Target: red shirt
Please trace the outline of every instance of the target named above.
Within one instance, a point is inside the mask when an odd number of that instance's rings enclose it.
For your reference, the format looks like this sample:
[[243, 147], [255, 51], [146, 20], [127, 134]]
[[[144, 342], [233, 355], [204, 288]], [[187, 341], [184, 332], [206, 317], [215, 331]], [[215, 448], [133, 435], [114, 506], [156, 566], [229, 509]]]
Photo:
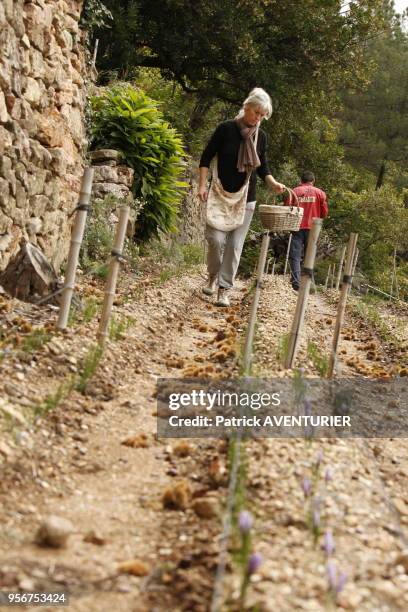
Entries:
[[[299, 204], [304, 210], [302, 221], [299, 229], [310, 229], [311, 227], [313, 218], [325, 218], [328, 214], [328, 206], [325, 192], [310, 183], [304, 183], [292, 189], [299, 199]], [[285, 204], [289, 204], [289, 198], [285, 198]]]

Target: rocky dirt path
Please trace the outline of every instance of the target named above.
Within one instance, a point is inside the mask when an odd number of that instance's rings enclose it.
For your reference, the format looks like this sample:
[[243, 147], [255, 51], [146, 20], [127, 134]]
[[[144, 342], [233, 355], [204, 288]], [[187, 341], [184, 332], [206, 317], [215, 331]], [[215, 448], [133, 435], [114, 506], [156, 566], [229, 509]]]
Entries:
[[[156, 439], [155, 383], [158, 376], [175, 377], [204, 370], [208, 376], [234, 370], [234, 350], [214, 360], [212, 356], [217, 350], [212, 343], [218, 330], [236, 332], [225, 319], [230, 313], [217, 309], [200, 297], [201, 276], [175, 278], [164, 287], [147, 287], [134, 303], [131, 298], [137, 287], [127, 286], [124, 303], [117, 306], [117, 316], [132, 318], [125, 337], [111, 343], [85, 393], [75, 391], [48, 415], [30, 426], [31, 402], [38, 404], [75, 370], [92, 342], [96, 323], [80, 324], [64, 336], [55, 336], [40, 348], [35, 361], [21, 362], [24, 352], [12, 351], [2, 363], [4, 408], [14, 411], [8, 422], [16, 443], [8, 436], [1, 485], [2, 511], [0, 584], [3, 588], [19, 586], [27, 591], [67, 587], [71, 594], [70, 609], [77, 611], [175, 609], [205, 609], [199, 587], [200, 574], [187, 577], [196, 557], [206, 571], [205, 556], [212, 570], [216, 553], [207, 542], [216, 538], [218, 526], [215, 507], [222, 496], [222, 481], [225, 450], [212, 441], [190, 444]], [[39, 547], [34, 541], [38, 525], [51, 514], [70, 520], [75, 528], [67, 546], [59, 550]], [[162, 498], [166, 490], [172, 491], [173, 483], [180, 486], [184, 497], [174, 510], [164, 509]], [[7, 317], [11, 330], [24, 324], [32, 330], [28, 320], [39, 317], [29, 307], [16, 322], [12, 309]], [[128, 574], [118, 574], [118, 564], [134, 560]], [[194, 510], [194, 504], [213, 521], [200, 518]], [[176, 586], [171, 576], [181, 562]], [[208, 501], [205, 494], [212, 489], [214, 494]], [[211, 588], [203, 575], [207, 595]], [[198, 543], [190, 546], [197, 530]], [[90, 292], [98, 297], [98, 288]], [[165, 589], [170, 580], [172, 589]]]
[[[240, 284], [229, 309], [218, 309], [200, 295], [201, 273], [173, 278], [161, 285], [128, 278], [123, 283], [115, 314], [122, 325], [83, 391], [74, 390], [48, 413], [43, 400], [71, 377], [80, 375], [95, 334], [96, 320], [77, 321], [70, 333], [52, 336], [34, 351], [21, 350], [21, 341], [14, 343], [1, 363], [3, 412], [8, 415], [2, 451], [0, 565], [0, 588], [39, 590], [66, 588], [71, 594], [70, 610], [76, 611], [204, 611], [209, 609], [227, 481], [227, 446], [222, 440], [157, 440], [155, 390], [157, 377], [203, 376], [232, 377], [238, 373], [237, 358], [249, 308]], [[406, 479], [405, 440], [361, 441], [321, 440], [307, 446], [303, 440], [274, 440], [247, 442], [249, 469], [247, 503], [257, 518], [256, 542], [266, 560], [253, 581], [251, 595], [259, 610], [323, 610], [327, 607], [326, 561], [320, 545], [314, 546], [307, 524], [307, 508], [314, 496], [305, 501], [300, 482], [311, 473], [319, 448], [323, 451], [314, 497], [319, 495], [323, 527], [332, 529], [336, 544], [336, 563], [349, 577], [338, 604], [343, 608], [358, 610], [403, 610], [408, 606], [408, 560], [404, 531], [408, 510]], [[281, 277], [268, 278], [261, 302], [254, 369], [258, 376], [288, 376], [278, 363], [297, 297]], [[395, 370], [397, 358], [368, 328], [349, 319], [340, 350], [342, 375], [382, 376]], [[308, 377], [322, 374], [334, 322], [334, 306], [321, 295], [311, 296], [306, 329], [298, 360]], [[31, 327], [55, 318], [55, 311], [16, 310], [16, 305], [3, 300], [3, 313], [8, 336], [31, 336]], [[52, 514], [70, 520], [74, 529], [64, 549], [40, 547], [34, 541], [39, 524]], [[91, 299], [100, 299], [100, 287], [84, 283], [81, 291]], [[33, 404], [41, 407], [41, 418], [32, 423]], [[334, 475], [326, 484], [323, 473], [328, 466]]]
[[[258, 520], [258, 549], [266, 559], [254, 584], [253, 601], [259, 601], [262, 610], [324, 610], [333, 607], [333, 599], [328, 592], [327, 557], [323, 548], [324, 534], [329, 529], [336, 545], [331, 560], [339, 573], [347, 576], [346, 586], [338, 596], [337, 604], [340, 608], [363, 611], [378, 611], [405, 610], [408, 605], [407, 467], [405, 439], [381, 440], [318, 440], [312, 441], [266, 439], [258, 449], [249, 449], [250, 471], [248, 497]], [[340, 347], [338, 375], [345, 377], [365, 377], [382, 379], [397, 372], [400, 364], [400, 348], [386, 346], [367, 322], [348, 316]], [[255, 369], [258, 376], [287, 376], [278, 361], [282, 338], [289, 326], [296, 299], [280, 276], [267, 280], [260, 312]], [[311, 296], [297, 363], [304, 368], [306, 377], [318, 375], [325, 362], [323, 357], [329, 354], [336, 308], [320, 294]], [[320, 534], [315, 542], [311, 532], [310, 520], [316, 510]], [[311, 479], [312, 489], [306, 497], [301, 487], [305, 479]], [[309, 351], [312, 341], [316, 347], [316, 351]]]

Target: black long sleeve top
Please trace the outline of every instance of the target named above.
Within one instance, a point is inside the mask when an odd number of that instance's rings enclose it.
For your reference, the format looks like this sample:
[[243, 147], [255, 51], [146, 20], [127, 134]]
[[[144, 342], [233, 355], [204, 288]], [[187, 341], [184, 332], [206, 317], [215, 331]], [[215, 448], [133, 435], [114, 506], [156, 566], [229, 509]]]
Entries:
[[[244, 184], [246, 177], [246, 172], [238, 172], [237, 165], [239, 149], [242, 139], [239, 128], [235, 120], [229, 120], [219, 124], [210, 139], [202, 154], [200, 161], [200, 167], [210, 167], [211, 160], [217, 155], [217, 165], [218, 175], [225, 190], [229, 192], [237, 192]], [[267, 175], [271, 174], [266, 157], [267, 136], [263, 130], [259, 129], [257, 146], [257, 150], [261, 165], [251, 174], [248, 192], [247, 201], [255, 201], [256, 197], [256, 174], [264, 180]]]

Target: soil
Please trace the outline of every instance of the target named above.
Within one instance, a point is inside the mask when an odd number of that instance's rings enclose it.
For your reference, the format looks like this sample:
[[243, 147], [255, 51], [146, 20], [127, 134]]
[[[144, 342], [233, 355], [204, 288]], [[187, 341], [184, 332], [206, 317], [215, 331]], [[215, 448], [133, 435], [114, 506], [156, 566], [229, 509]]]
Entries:
[[[204, 271], [199, 269], [159, 283], [153, 275], [142, 278], [123, 275], [115, 304], [116, 336], [110, 340], [94, 374], [77, 390], [73, 389], [58, 402], [55, 395], [83, 371], [83, 361], [95, 345], [97, 317], [79, 315], [66, 333], [53, 331], [58, 309], [51, 306], [36, 307], [0, 295], [2, 345], [0, 410], [2, 429], [0, 442], [1, 482], [0, 586], [2, 590], [42, 591], [65, 590], [70, 594], [69, 609], [73, 612], [102, 612], [205, 611], [210, 609], [228, 487], [227, 443], [223, 440], [208, 438], [185, 440], [157, 437], [156, 379], [202, 376], [232, 378], [239, 375], [239, 357], [250, 305], [249, 282], [239, 282], [232, 294], [231, 308], [218, 308], [200, 292]], [[244, 506], [255, 516], [254, 545], [265, 561], [251, 580], [246, 608], [284, 612], [294, 610], [324, 610], [332, 604], [327, 586], [327, 559], [321, 545], [324, 531], [331, 529], [335, 541], [334, 564], [347, 575], [347, 583], [336, 599], [340, 609], [367, 611], [405, 610], [408, 605], [408, 511], [406, 439], [313, 439], [273, 439], [249, 440], [244, 446], [249, 468]], [[348, 313], [339, 349], [337, 376], [380, 379], [403, 374], [406, 352], [403, 334], [394, 343], [384, 341], [366, 321]], [[283, 277], [268, 277], [261, 296], [253, 366], [256, 376], [287, 378], [292, 374], [280, 365], [278, 350], [289, 329], [297, 297]], [[311, 295], [296, 365], [306, 378], [321, 376], [330, 347], [335, 318], [335, 293]], [[35, 539], [40, 525], [55, 514], [73, 525], [65, 548], [42, 547]], [[237, 609], [238, 573], [230, 558], [225, 579], [226, 610]], [[320, 497], [321, 533], [315, 544], [308, 526], [308, 512], [316, 496]], [[78, 293], [89, 304], [102, 298], [102, 283], [83, 278]], [[305, 500], [301, 480], [315, 474], [313, 493]], [[45, 329], [43, 338], [33, 350], [31, 339], [35, 328]], [[317, 347], [312, 357], [310, 342]], [[331, 477], [324, 479], [328, 467]]]

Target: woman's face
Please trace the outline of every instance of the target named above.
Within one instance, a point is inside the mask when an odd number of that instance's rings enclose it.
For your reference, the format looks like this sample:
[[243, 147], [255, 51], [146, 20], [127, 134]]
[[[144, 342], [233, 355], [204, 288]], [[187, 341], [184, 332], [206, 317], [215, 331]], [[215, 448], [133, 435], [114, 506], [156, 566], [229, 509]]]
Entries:
[[258, 125], [266, 115], [266, 112], [259, 106], [248, 105], [244, 107], [244, 111], [243, 120], [247, 126], [254, 127]]

